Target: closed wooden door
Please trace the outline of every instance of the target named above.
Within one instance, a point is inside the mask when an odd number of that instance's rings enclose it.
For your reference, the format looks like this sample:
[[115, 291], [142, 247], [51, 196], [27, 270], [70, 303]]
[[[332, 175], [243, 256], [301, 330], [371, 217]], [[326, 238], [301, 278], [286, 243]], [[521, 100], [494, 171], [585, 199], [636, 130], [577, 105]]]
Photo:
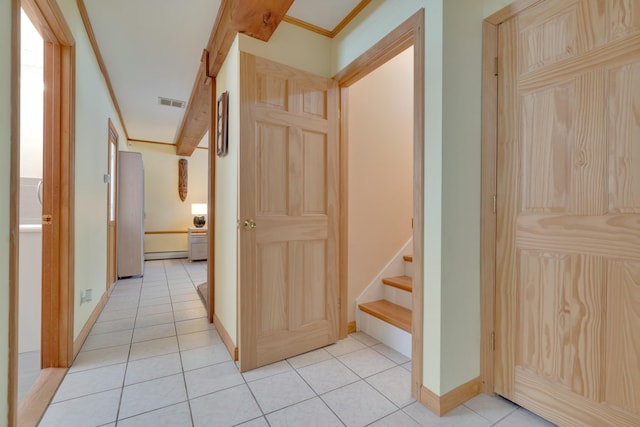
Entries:
[[109, 119], [108, 154], [108, 162], [109, 178], [107, 186], [108, 199], [107, 208], [108, 221], [107, 232], [107, 290], [113, 285], [117, 279], [117, 257], [116, 252], [117, 244], [116, 240], [117, 232], [117, 196], [116, 192], [117, 188], [117, 169], [118, 147], [118, 135], [113, 126], [112, 122]]
[[240, 61], [241, 73], [240, 198], [239, 358], [241, 371], [245, 371], [333, 343], [338, 335], [338, 123], [338, 90], [336, 82], [257, 57], [242, 52]]
[[547, 0], [527, 9], [499, 26], [499, 101], [497, 193], [496, 392], [561, 425], [584, 426], [640, 426], [640, 0]]

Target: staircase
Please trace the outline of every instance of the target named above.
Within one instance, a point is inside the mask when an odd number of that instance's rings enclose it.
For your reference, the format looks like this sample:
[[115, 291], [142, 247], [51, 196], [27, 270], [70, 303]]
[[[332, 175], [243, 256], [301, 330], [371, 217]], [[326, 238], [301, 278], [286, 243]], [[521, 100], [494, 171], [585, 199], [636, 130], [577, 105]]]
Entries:
[[357, 325], [359, 329], [406, 356], [411, 358], [412, 286], [411, 269], [412, 255], [403, 255], [404, 275], [388, 277], [383, 277], [381, 281], [382, 293], [382, 298], [358, 304]]

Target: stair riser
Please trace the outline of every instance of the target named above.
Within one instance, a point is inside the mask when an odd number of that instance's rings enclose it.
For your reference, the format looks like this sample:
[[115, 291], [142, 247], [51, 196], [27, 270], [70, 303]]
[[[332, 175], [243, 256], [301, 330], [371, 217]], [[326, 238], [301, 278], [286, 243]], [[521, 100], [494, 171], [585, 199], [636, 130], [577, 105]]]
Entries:
[[382, 343], [404, 355], [411, 358], [411, 334], [364, 312], [358, 309], [356, 313], [356, 322], [358, 330], [362, 331], [373, 337]]
[[405, 260], [404, 265], [404, 275], [411, 277], [413, 277], [413, 263], [411, 262], [406, 262]]
[[382, 299], [385, 299], [389, 301], [402, 306], [408, 309], [412, 309], [412, 297], [411, 293], [391, 286], [383, 286], [383, 295]]

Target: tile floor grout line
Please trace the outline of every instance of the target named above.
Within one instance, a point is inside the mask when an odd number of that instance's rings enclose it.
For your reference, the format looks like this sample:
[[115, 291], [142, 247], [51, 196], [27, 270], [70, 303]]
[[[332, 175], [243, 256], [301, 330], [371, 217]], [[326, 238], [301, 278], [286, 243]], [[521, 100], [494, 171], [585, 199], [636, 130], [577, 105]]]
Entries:
[[[67, 373], [69, 375], [87, 373], [93, 370], [125, 364], [122, 382], [119, 388], [107, 388], [109, 389], [89, 393], [82, 396], [74, 397], [51, 404], [50, 407], [60, 405], [56, 411], [59, 414], [54, 417], [60, 416], [59, 411], [64, 410], [71, 401], [78, 400], [77, 404], [81, 404], [79, 399], [102, 394], [103, 393], [111, 393], [112, 399], [109, 408], [115, 409], [116, 417], [115, 421], [110, 423], [102, 424], [103, 426], [112, 425], [118, 425], [125, 420], [134, 419], [138, 417], [156, 412], [177, 405], [186, 405], [189, 411], [191, 425], [195, 427], [195, 414], [191, 407], [191, 401], [197, 399], [207, 396], [213, 395], [234, 388], [239, 387], [243, 384], [249, 391], [252, 398], [259, 410], [260, 415], [250, 419], [234, 425], [238, 426], [250, 422], [256, 422], [262, 419], [266, 425], [271, 426], [272, 424], [267, 417], [271, 415], [311, 401], [317, 397], [322, 404], [322, 408], [328, 408], [329, 410], [326, 415], [333, 414], [340, 424], [344, 425], [345, 423], [324, 399], [331, 393], [350, 386], [361, 381], [392, 404], [391, 408], [396, 408], [393, 411], [377, 419], [367, 423], [368, 426], [375, 424], [388, 417], [396, 414], [400, 412], [414, 422], [419, 424], [431, 418], [414, 408], [412, 416], [408, 409], [418, 404], [414, 401], [403, 406], [397, 405], [388, 397], [384, 394], [383, 389], [378, 389], [371, 382], [373, 377], [390, 371], [397, 367], [404, 369], [406, 364], [411, 363], [410, 359], [407, 361], [397, 362], [375, 347], [384, 344], [379, 342], [368, 344], [369, 341], [364, 333], [359, 337], [352, 333], [348, 337], [361, 344], [361, 348], [338, 355], [335, 355], [323, 348], [326, 353], [316, 359], [321, 359], [326, 357], [326, 359], [311, 363], [307, 362], [304, 366], [294, 367], [291, 358], [283, 360], [288, 368], [286, 371], [268, 375], [252, 381], [248, 381], [245, 377], [245, 375], [238, 372], [241, 376], [242, 380], [238, 385], [232, 386], [199, 396], [191, 399], [189, 395], [186, 374], [189, 372], [231, 362], [236, 370], [237, 368], [233, 361], [225, 360], [210, 363], [209, 360], [216, 360], [216, 358], [203, 359], [207, 365], [187, 371], [185, 368], [182, 349], [180, 345], [180, 338], [196, 334], [202, 334], [202, 341], [199, 339], [191, 339], [185, 344], [188, 348], [191, 345], [197, 345], [184, 351], [186, 352], [194, 350], [207, 349], [201, 352], [204, 354], [211, 351], [212, 346], [217, 344], [210, 344], [202, 345], [199, 343], [210, 340], [211, 331], [216, 329], [207, 328], [202, 330], [190, 330], [191, 328], [196, 329], [200, 328], [199, 317], [190, 318], [191, 314], [186, 315], [187, 318], [180, 320], [176, 320], [174, 310], [175, 304], [182, 303], [186, 303], [197, 300], [183, 299], [179, 295], [188, 295], [190, 292], [182, 292], [182, 289], [193, 288], [197, 292], [194, 283], [195, 278], [200, 274], [198, 267], [189, 269], [187, 264], [183, 262], [175, 263], [165, 260], [158, 263], [154, 263], [153, 268], [145, 268], [145, 272], [153, 276], [153, 280], [146, 281], [144, 277], [139, 281], [127, 282], [121, 281], [115, 285], [105, 306], [107, 312], [110, 308], [114, 312], [127, 310], [118, 310], [120, 304], [126, 304], [128, 299], [133, 299], [133, 294], [137, 294], [138, 301], [135, 310], [135, 316], [131, 318], [117, 319], [110, 320], [103, 322], [96, 321], [96, 324], [110, 322], [115, 322], [133, 318], [133, 329], [127, 329], [117, 330], [91, 335], [97, 338], [98, 342], [105, 337], [100, 336], [104, 334], [113, 333], [117, 336], [118, 332], [125, 333], [130, 331], [131, 333], [128, 344], [112, 345], [84, 351], [81, 348], [81, 353], [86, 354], [90, 352], [95, 352], [87, 359], [92, 363], [104, 363], [104, 361], [119, 355], [117, 353], [125, 353], [124, 345], [128, 345], [125, 359], [119, 362], [107, 362], [110, 364], [99, 366], [95, 366], [87, 368], [78, 368], [79, 370]], [[164, 378], [175, 376], [174, 381], [178, 379], [178, 374], [181, 374], [185, 392], [184, 400], [164, 405], [160, 407], [146, 410], [140, 413], [129, 416], [120, 420], [121, 412], [124, 401], [124, 391], [127, 387], [141, 384]], [[178, 345], [177, 351], [180, 362], [180, 372], [175, 369], [173, 374], [163, 376], [158, 378], [154, 378], [131, 384], [126, 384], [127, 374], [132, 373], [130, 363], [147, 360], [156, 357], [168, 356], [173, 355], [170, 358], [174, 363], [176, 350], [168, 353], [149, 355], [135, 360], [131, 360], [133, 344], [141, 344], [163, 339], [175, 339]], [[311, 395], [307, 398], [295, 403], [290, 404], [269, 412], [264, 411], [252, 389], [251, 384], [256, 381], [265, 380], [274, 376], [287, 374], [293, 370], [299, 378], [311, 391]], [[329, 390], [320, 394], [315, 391], [310, 382], [306, 380], [302, 374], [302, 370], [321, 363], [330, 361], [331, 359], [335, 359], [349, 372], [353, 373], [356, 382], [354, 382]], [[154, 325], [136, 327], [141, 318], [146, 317], [141, 315], [141, 308], [154, 306], [144, 303], [150, 299], [154, 299], [153, 295], [147, 295], [146, 291], [157, 286], [148, 286], [151, 284], [160, 284], [159, 288], [168, 290], [167, 298], [171, 306], [171, 317], [173, 321]], [[393, 366], [381, 370], [365, 377], [360, 375], [353, 369], [348, 366], [341, 358], [345, 358], [349, 355], [368, 348], [373, 349], [375, 353], [392, 362]], [[465, 404], [464, 405], [463, 417], [459, 422], [474, 421], [479, 424], [484, 425], [499, 426], [507, 420], [511, 419], [515, 420], [515, 414], [522, 414], [526, 415], [529, 412], [525, 410], [520, 411], [520, 407], [514, 404], [513, 408], [509, 408], [510, 411], [494, 422]], [[150, 339], [134, 342], [134, 337], [137, 331], [157, 327], [160, 331], [164, 325], [176, 335], [165, 337], [157, 337]], [[178, 323], [193, 321], [197, 322], [189, 325], [184, 328], [188, 333], [178, 334]], [[184, 270], [191, 279], [191, 284], [182, 282], [186, 279], [178, 273], [183, 272]], [[368, 368], [378, 365], [366, 363], [368, 358], [364, 358], [360, 361], [366, 364], [361, 366]], [[117, 293], [125, 289], [133, 291], [135, 286], [135, 291], [130, 293], [125, 298], [123, 293]], [[162, 271], [164, 275], [164, 281], [157, 279], [157, 271]], [[395, 388], [389, 388], [388, 391], [391, 396], [395, 396]], [[121, 350], [113, 351], [115, 347], [123, 347]], [[169, 272], [176, 279], [169, 279]], [[374, 360], [385, 360], [377, 357], [373, 357]], [[352, 342], [347, 344], [347, 348], [354, 344]], [[120, 391], [116, 398], [117, 390]], [[350, 407], [351, 412], [355, 407]], [[287, 416], [292, 412], [287, 411]], [[185, 312], [192, 309], [184, 309]], [[305, 360], [313, 360], [313, 357]], [[484, 400], [478, 403], [484, 404]], [[318, 408], [322, 412], [326, 410]], [[306, 413], [302, 413], [303, 419]], [[97, 352], [104, 352], [104, 355]], [[153, 406], [147, 405], [150, 409]], [[186, 412], [185, 415], [184, 421], [186, 421]], [[115, 295], [115, 299], [110, 297]], [[374, 353], [369, 353], [372, 357]], [[89, 417], [94, 417], [90, 413]], [[296, 398], [295, 393], [292, 397]], [[181, 301], [175, 301], [176, 298]], [[159, 345], [159, 351], [162, 351]], [[487, 407], [491, 409], [492, 405]], [[176, 280], [175, 284], [172, 280]], [[95, 421], [92, 425], [96, 425]], [[119, 357], [125, 356], [122, 354]], [[360, 365], [353, 365], [357, 367]], [[173, 328], [170, 327], [171, 323]], [[147, 406], [146, 404], [141, 407]]]
[[[330, 406], [322, 399], [320, 394], [316, 392], [314, 388], [307, 381], [290, 362], [287, 358], [286, 361], [296, 373], [307, 385], [312, 391], [312, 392], [316, 395], [312, 398], [306, 400], [310, 400], [317, 397], [321, 401], [324, 406], [328, 408], [330, 412], [334, 414], [334, 415], [338, 421], [344, 425], [342, 426], [346, 426], [346, 424]], [[325, 393], [325, 394], [330, 392], [334, 390], [330, 390]], [[337, 387], [339, 388], [333, 389], [336, 390], [342, 387]], [[335, 360], [335, 356], [331, 355]], [[317, 363], [322, 363], [326, 361], [324, 361], [320, 362]], [[327, 359], [326, 362], [327, 361], [332, 359]], [[311, 366], [313, 365], [309, 365], [307, 366]], [[297, 403], [301, 403], [303, 402], [299, 402]], [[301, 369], [304, 368], [303, 366]], [[352, 384], [354, 383], [349, 383]]]
[[[118, 401], [118, 405], [116, 413], [116, 417], [115, 422], [117, 427], [120, 414], [126, 381], [127, 374], [130, 360], [133, 341], [135, 330], [135, 326], [137, 319], [138, 312], [140, 305], [140, 301], [142, 297], [142, 291], [144, 284], [144, 276], [140, 282], [140, 288], [138, 296], [138, 305], [136, 308], [136, 317], [134, 321], [134, 329], [132, 330], [131, 337], [129, 345], [129, 351], [127, 355], [124, 376], [123, 374], [122, 386], [120, 392], [120, 397]], [[145, 269], [143, 263], [143, 276]], [[117, 282], [116, 286], [120, 285]]]
[[[185, 389], [185, 393], [187, 400], [187, 405], [189, 412], [189, 416], [191, 423], [191, 427], [195, 426], [195, 422], [191, 405], [191, 398], [188, 387], [186, 378], [186, 374], [183, 362], [182, 355], [182, 350], [180, 346], [180, 341], [178, 337], [177, 324], [176, 326], [175, 315], [173, 324], [176, 335], [176, 339], [178, 344], [178, 356], [180, 360], [180, 364], [182, 377]], [[173, 298], [170, 291], [169, 294], [169, 298], [171, 302], [172, 310], [173, 313]]]

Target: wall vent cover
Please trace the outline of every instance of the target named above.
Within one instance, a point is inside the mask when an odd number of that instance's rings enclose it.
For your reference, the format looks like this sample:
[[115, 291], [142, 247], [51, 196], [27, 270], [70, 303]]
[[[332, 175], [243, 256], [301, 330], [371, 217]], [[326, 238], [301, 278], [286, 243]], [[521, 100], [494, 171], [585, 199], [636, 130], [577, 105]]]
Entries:
[[179, 108], [184, 108], [185, 104], [185, 102], [179, 100], [161, 97], [158, 97], [158, 102], [160, 105]]

